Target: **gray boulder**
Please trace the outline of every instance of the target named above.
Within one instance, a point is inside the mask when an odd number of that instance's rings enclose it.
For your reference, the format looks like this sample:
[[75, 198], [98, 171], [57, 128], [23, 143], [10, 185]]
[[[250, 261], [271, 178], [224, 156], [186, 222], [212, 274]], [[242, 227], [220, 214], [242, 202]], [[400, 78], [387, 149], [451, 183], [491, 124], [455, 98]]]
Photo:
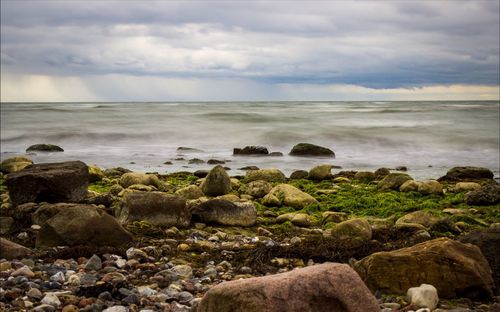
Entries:
[[251, 226], [255, 224], [257, 213], [254, 204], [250, 202], [231, 202], [227, 200], [217, 199], [213, 199], [202, 203], [192, 209], [192, 213], [193, 221], [203, 222], [204, 223], [213, 223], [232, 226]]
[[217, 196], [224, 195], [229, 193], [231, 189], [231, 182], [229, 176], [222, 166], [217, 165], [210, 171], [201, 185], [201, 189], [204, 194], [208, 196]]
[[55, 163], [35, 164], [21, 171], [9, 174], [7, 180], [7, 184], [12, 204], [16, 206], [23, 203], [32, 202], [79, 202], [83, 200], [87, 193], [89, 174], [87, 165], [80, 161], [71, 161], [69, 162]]

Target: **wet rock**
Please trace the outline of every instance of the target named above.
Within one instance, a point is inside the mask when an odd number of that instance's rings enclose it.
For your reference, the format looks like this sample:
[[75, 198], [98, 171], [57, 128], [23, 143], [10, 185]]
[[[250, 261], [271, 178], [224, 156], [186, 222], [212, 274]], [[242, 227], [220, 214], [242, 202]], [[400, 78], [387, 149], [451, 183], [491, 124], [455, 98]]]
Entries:
[[36, 164], [24, 169], [24, 170], [10, 174], [6, 182], [8, 188], [11, 201], [14, 206], [24, 203], [33, 202], [79, 202], [83, 200], [87, 194], [88, 178], [88, 168], [83, 162], [77, 161], [71, 161], [71, 162]]
[[239, 170], [259, 170], [260, 168], [256, 166], [247, 166], [243, 167], [237, 169]]
[[50, 144], [37, 144], [29, 146], [26, 150], [26, 152], [64, 152], [64, 150], [60, 147], [56, 145]]
[[45, 222], [38, 233], [36, 244], [37, 248], [66, 245], [71, 246], [92, 244], [98, 246], [118, 246], [126, 244], [132, 240], [131, 234], [121, 227], [115, 219], [101, 209], [94, 206], [88, 205], [75, 204], [61, 210], [55, 215]]
[[187, 200], [192, 199], [197, 199], [204, 196], [204, 194], [201, 189], [201, 188], [195, 185], [190, 185], [188, 186], [180, 189], [175, 192], [176, 195], [178, 195]]
[[231, 183], [230, 178], [227, 173], [222, 166], [218, 165], [213, 168], [208, 174], [202, 184], [201, 189], [204, 194], [208, 196], [218, 196], [226, 194], [231, 190]]
[[412, 180], [408, 180], [402, 184], [399, 188], [399, 191], [402, 192], [417, 192], [419, 188], [420, 182], [419, 182]]
[[335, 157], [335, 153], [331, 150], [325, 147], [323, 147], [316, 145], [308, 143], [299, 143], [293, 147], [289, 154], [293, 156], [314, 156], [331, 157]]
[[378, 188], [382, 190], [398, 190], [403, 183], [407, 181], [412, 179], [408, 174], [400, 173], [390, 173], [381, 180], [378, 184]]
[[204, 160], [196, 158], [192, 158], [194, 159], [190, 159], [188, 162], [188, 164], [204, 164], [205, 162]]
[[303, 170], [298, 170], [293, 172], [292, 172], [290, 176], [290, 179], [306, 179], [308, 177], [309, 173], [307, 171]]
[[375, 180], [381, 180], [386, 176], [390, 174], [390, 170], [386, 168], [379, 168], [374, 172], [375, 178]]
[[212, 199], [200, 204], [192, 210], [193, 220], [197, 222], [212, 223], [235, 226], [251, 226], [255, 223], [257, 215], [256, 209], [253, 203], [249, 202], [234, 203], [226, 200], [216, 199]]
[[104, 173], [106, 177], [111, 178], [120, 178], [123, 174], [133, 172], [130, 170], [125, 168], [119, 167], [114, 167], [116, 168], [112, 168], [104, 170]]
[[226, 163], [225, 161], [214, 159], [209, 159], [207, 162], [207, 164], [214, 165], [219, 165], [219, 164], [221, 165]]
[[119, 183], [123, 188], [127, 188], [131, 186], [132, 185], [138, 184], [155, 186], [155, 187], [159, 188], [161, 187], [161, 183], [157, 176], [152, 174], [146, 174], [134, 172], [124, 173], [120, 178]]
[[438, 181], [441, 182], [447, 182], [468, 181], [473, 181], [489, 179], [493, 179], [494, 176], [491, 170], [481, 167], [472, 167], [455, 167], [451, 169], [447, 172], [445, 176], [439, 178]]
[[104, 173], [102, 169], [95, 165], [90, 165], [88, 166], [89, 174], [89, 182], [92, 183], [100, 181], [105, 177]]
[[321, 181], [326, 179], [330, 179], [332, 176], [331, 172], [332, 166], [328, 164], [322, 164], [324, 165], [320, 165], [316, 166], [309, 171], [308, 175], [308, 179], [317, 181]]
[[481, 187], [482, 186], [478, 183], [474, 182], [459, 182], [455, 184], [455, 185], [452, 189], [452, 191], [457, 192], [465, 192], [479, 190]]
[[352, 269], [345, 264], [328, 263], [299, 269], [284, 273], [260, 277], [225, 282], [214, 287], [207, 292], [198, 306], [198, 312], [228, 312], [259, 311], [263, 312], [286, 311], [290, 312], [307, 311], [358, 311], [375, 312], [380, 310], [377, 301]]
[[405, 215], [401, 217], [396, 221], [396, 225], [409, 224], [418, 224], [424, 226], [425, 228], [429, 228], [435, 223], [439, 220], [439, 218], [435, 216], [430, 212], [421, 210], [413, 212], [412, 212]]
[[354, 268], [365, 282], [370, 289], [392, 294], [404, 294], [410, 287], [424, 283], [433, 285], [438, 291], [440, 297], [449, 298], [466, 297], [476, 299], [492, 297], [493, 281], [491, 274], [491, 270], [486, 260], [478, 247], [470, 244], [465, 244], [445, 238], [439, 238], [406, 248], [388, 252], [377, 252], [355, 263]]
[[372, 239], [372, 231], [370, 225], [366, 219], [358, 218], [348, 220], [335, 225], [330, 229], [325, 230], [324, 235], [334, 237], [334, 238], [352, 246], [358, 246]]
[[306, 206], [317, 202], [315, 198], [291, 185], [287, 184], [279, 184], [272, 189], [263, 199], [263, 204], [267, 206], [279, 206], [284, 205], [293, 207], [298, 209], [302, 209]]
[[268, 156], [273, 157], [280, 157], [284, 156], [282, 152], [272, 152], [268, 154]]
[[284, 182], [285, 180], [285, 176], [280, 170], [276, 169], [261, 169], [257, 170], [251, 170], [247, 171], [245, 178], [247, 182], [257, 181], [258, 180], [262, 180], [268, 182]]
[[252, 155], [259, 156], [268, 155], [269, 153], [268, 149], [266, 147], [262, 146], [247, 146], [243, 148], [234, 148], [233, 151], [233, 155]]
[[197, 170], [192, 174], [195, 176], [199, 178], [204, 178], [208, 175], [209, 171], [207, 170]]
[[422, 284], [418, 287], [413, 287], [407, 290], [407, 298], [410, 303], [412, 307], [421, 308], [427, 308], [433, 311], [437, 306], [439, 300], [437, 290], [434, 286], [427, 284]]
[[354, 179], [364, 183], [368, 183], [372, 181], [376, 178], [374, 173], [369, 171], [359, 171], [354, 175]]
[[494, 205], [500, 202], [500, 184], [491, 184], [489, 185], [483, 185], [480, 189], [467, 192], [464, 198], [465, 202], [469, 205], [476, 205], [480, 206], [485, 205]]
[[0, 163], [0, 172], [5, 173], [5, 174], [12, 173], [20, 171], [29, 166], [33, 164], [33, 162], [31, 159], [21, 156], [15, 156], [17, 157], [13, 157], [6, 159]]
[[161, 192], [131, 192], [124, 196], [122, 204], [115, 212], [116, 218], [122, 223], [127, 223], [135, 221], [145, 221], [153, 225], [185, 227], [189, 225], [191, 219], [191, 215], [186, 207], [186, 203], [185, 199], [177, 195], [166, 194]]
[[23, 246], [6, 239], [0, 237], [0, 244], [1, 256], [2, 258], [6, 258], [7, 260], [16, 259], [20, 259], [31, 255], [32, 254], [31, 250]]
[[240, 188], [240, 191], [245, 194], [251, 195], [255, 198], [261, 198], [268, 194], [271, 190], [272, 189], [272, 185], [268, 182], [261, 180], [257, 180], [249, 183]]
[[443, 195], [443, 186], [438, 181], [434, 180], [424, 180], [419, 183], [418, 188], [418, 192], [423, 195]]

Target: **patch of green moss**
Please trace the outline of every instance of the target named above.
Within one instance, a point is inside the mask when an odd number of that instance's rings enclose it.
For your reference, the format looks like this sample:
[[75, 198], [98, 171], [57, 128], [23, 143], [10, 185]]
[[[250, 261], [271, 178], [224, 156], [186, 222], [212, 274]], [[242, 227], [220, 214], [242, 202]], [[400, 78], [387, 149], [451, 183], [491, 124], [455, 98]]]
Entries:
[[199, 178], [187, 172], [178, 172], [180, 173], [171, 174], [166, 176], [163, 180], [169, 185], [175, 186], [177, 188], [182, 188], [190, 185], [195, 181], [199, 179]]
[[99, 193], [108, 193], [113, 184], [111, 183], [107, 183], [103, 181], [98, 181], [100, 182], [97, 182], [89, 184], [88, 189]]
[[0, 194], [6, 193], [7, 191], [7, 187], [6, 182], [7, 176], [2, 173], [0, 173]]

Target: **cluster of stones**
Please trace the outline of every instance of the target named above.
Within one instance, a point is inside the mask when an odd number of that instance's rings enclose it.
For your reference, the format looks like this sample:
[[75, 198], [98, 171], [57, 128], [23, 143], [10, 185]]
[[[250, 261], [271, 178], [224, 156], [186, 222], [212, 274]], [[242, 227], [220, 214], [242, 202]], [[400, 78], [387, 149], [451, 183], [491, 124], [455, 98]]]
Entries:
[[[29, 160], [18, 158], [1, 165], [10, 172], [6, 181], [9, 192], [2, 195], [2, 209], [15, 211], [15, 215], [2, 218], [2, 234], [11, 233], [17, 227], [18, 241], [35, 238], [35, 250], [18, 245], [8, 240], [1, 239], [0, 286], [1, 307], [7, 310], [32, 309], [36, 311], [92, 311], [96, 310], [115, 311], [307, 311], [311, 310], [374, 311], [399, 309], [403, 304], [415, 309], [436, 310], [440, 298], [469, 298], [473, 300], [487, 300], [493, 297], [498, 279], [498, 249], [490, 247], [499, 245], [500, 227], [494, 224], [483, 232], [466, 235], [459, 241], [446, 238], [431, 239], [430, 231], [438, 227], [461, 233], [460, 227], [446, 219], [424, 211], [412, 212], [396, 220], [351, 218], [340, 212], [326, 211], [321, 222], [334, 222], [334, 226], [326, 230], [314, 227], [315, 221], [305, 212], [295, 212], [276, 215], [273, 207], [287, 206], [299, 210], [318, 203], [315, 197], [287, 183], [285, 175], [277, 169], [249, 170], [243, 180], [230, 177], [221, 165], [216, 166], [204, 177], [187, 187], [175, 189], [155, 174], [145, 174], [116, 169], [106, 172], [78, 161], [52, 164], [32, 164]], [[440, 196], [444, 191], [459, 192], [467, 191], [464, 201], [470, 205], [495, 205], [500, 203], [500, 186], [492, 180], [491, 171], [480, 168], [455, 168], [438, 180], [414, 181], [409, 175], [381, 169], [374, 172], [362, 172], [331, 175], [332, 165], [319, 165], [306, 172], [294, 172], [292, 176], [318, 181], [331, 180], [333, 188], [322, 190], [322, 194], [335, 194], [335, 185], [353, 180], [376, 183], [380, 190], [393, 190]], [[237, 252], [265, 247], [299, 246], [305, 237], [328, 237], [354, 248], [370, 242], [376, 228], [392, 226], [401, 231], [414, 233], [412, 247], [374, 253], [349, 265], [336, 263], [316, 264], [311, 260], [275, 258], [272, 262], [279, 274], [255, 277], [251, 268], [232, 262]], [[127, 252], [104, 253], [75, 258], [51, 260], [38, 257], [41, 251], [58, 250], [58, 246], [78, 246], [113, 247]], [[302, 229], [303, 237], [296, 236], [279, 240], [268, 229], [260, 227], [256, 204], [268, 207], [264, 215], [275, 217], [275, 223], [289, 222]], [[127, 229], [127, 225], [142, 223], [165, 229], [163, 238], [148, 241], [144, 246]], [[115, 183], [107, 194], [88, 191], [88, 182], [114, 178]], [[249, 230], [247, 235], [232, 235], [216, 229], [220, 227], [258, 227], [255, 232]], [[407, 295], [406, 302], [382, 302], [374, 297], [376, 293]], [[189, 252], [197, 252], [202, 265], [189, 261]], [[214, 254], [220, 254], [222, 259], [215, 261], [210, 258]]]

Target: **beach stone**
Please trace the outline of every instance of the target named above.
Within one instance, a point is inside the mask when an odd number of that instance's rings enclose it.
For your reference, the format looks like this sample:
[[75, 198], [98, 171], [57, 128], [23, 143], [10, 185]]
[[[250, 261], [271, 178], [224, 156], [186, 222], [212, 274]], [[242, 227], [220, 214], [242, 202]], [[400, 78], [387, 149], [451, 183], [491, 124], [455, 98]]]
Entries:
[[127, 307], [119, 305], [115, 305], [115, 306], [110, 307], [103, 310], [103, 312], [127, 312], [130, 310]]
[[21, 171], [9, 174], [6, 183], [8, 188], [11, 201], [14, 206], [25, 203], [32, 202], [79, 202], [85, 199], [87, 193], [88, 179], [88, 168], [82, 161], [70, 161], [70, 162], [35, 164]]
[[475, 245], [479, 247], [482, 253], [488, 262], [493, 273], [493, 278], [495, 285], [495, 293], [498, 297], [500, 294], [500, 227], [498, 226], [472, 232], [460, 238], [460, 241], [464, 243], [469, 243]]
[[159, 188], [161, 187], [161, 183], [157, 176], [152, 174], [147, 174], [135, 172], [129, 172], [122, 175], [119, 180], [119, 184], [124, 188], [127, 188], [133, 185], [138, 184], [154, 186], [158, 188]]
[[26, 157], [20, 156], [15, 156], [17, 157], [13, 157], [6, 159], [0, 163], [0, 172], [8, 174], [8, 173], [12, 173], [20, 171], [29, 166], [33, 164], [32, 160]]
[[89, 174], [89, 182], [92, 183], [100, 181], [105, 177], [104, 173], [102, 169], [95, 165], [90, 165], [88, 166]]
[[292, 172], [290, 176], [290, 179], [306, 179], [308, 177], [309, 173], [307, 171], [303, 170], [297, 170], [293, 172]]
[[213, 159], [209, 159], [207, 162], [207, 164], [213, 165], [217, 165], [221, 164], [221, 165], [226, 163], [225, 161], [221, 160]]
[[64, 150], [60, 147], [56, 145], [50, 144], [36, 144], [29, 146], [26, 150], [26, 152], [34, 152], [38, 151], [45, 152], [64, 152]]
[[268, 149], [266, 147], [262, 146], [247, 146], [243, 148], [234, 148], [233, 151], [233, 155], [254, 155], [259, 156], [268, 155], [269, 153]]
[[399, 191], [402, 192], [418, 192], [418, 191], [420, 184], [421, 183], [413, 180], [408, 180], [402, 184], [399, 188]]
[[374, 172], [375, 178], [375, 180], [381, 180], [386, 176], [390, 174], [390, 170], [387, 168], [379, 168]]
[[488, 185], [483, 185], [480, 189], [467, 192], [464, 197], [465, 202], [469, 205], [476, 205], [480, 206], [487, 205], [494, 205], [500, 203], [500, 184], [490, 184]]
[[332, 150], [325, 147], [320, 146], [308, 143], [299, 143], [293, 147], [289, 154], [293, 156], [314, 156], [331, 157], [335, 157], [335, 153]]
[[220, 199], [212, 199], [195, 206], [192, 210], [193, 222], [213, 223], [232, 226], [251, 226], [255, 224], [257, 216], [257, 212], [255, 206], [252, 202], [232, 202]]
[[0, 235], [4, 235], [12, 232], [13, 230], [13, 226], [15, 222], [14, 223], [14, 218], [10, 217], [0, 217]]
[[427, 308], [433, 311], [437, 306], [439, 299], [437, 290], [434, 286], [427, 284], [422, 284], [418, 287], [413, 287], [408, 289], [407, 294], [407, 299], [413, 307], [418, 308]]
[[102, 262], [99, 256], [98, 256], [94, 254], [86, 263], [85, 266], [85, 270], [93, 271], [97, 271], [101, 269], [102, 267]]
[[389, 252], [379, 252], [372, 254], [357, 262], [353, 266], [369, 288], [373, 291], [377, 290], [383, 293], [394, 294], [403, 294], [411, 287], [425, 283], [433, 285], [438, 291], [441, 298], [458, 298], [465, 297], [473, 299], [491, 298], [493, 289], [493, 281], [488, 263], [477, 246], [470, 244], [465, 244], [446, 238], [439, 238], [409, 247]]
[[257, 170], [251, 170], [247, 171], [245, 178], [246, 182], [250, 182], [254, 181], [261, 180], [268, 182], [284, 182], [285, 180], [285, 175], [280, 170], [276, 169], [261, 169]]
[[482, 187], [481, 186], [479, 183], [473, 182], [459, 182], [455, 184], [455, 186], [450, 189], [454, 192], [465, 192], [478, 190]]
[[13, 272], [12, 271], [11, 276], [15, 277], [19, 276], [23, 276], [28, 278], [32, 278], [36, 276], [35, 275], [34, 273], [28, 266], [24, 265]]
[[367, 171], [358, 171], [354, 176], [354, 180], [357, 180], [366, 183], [368, 183], [374, 180], [375, 180], [375, 175], [373, 172]]
[[338, 223], [331, 228], [324, 231], [323, 235], [328, 237], [332, 237], [345, 243], [351, 246], [358, 246], [372, 239], [372, 232], [371, 227], [367, 220], [362, 218], [353, 219]]
[[240, 190], [243, 194], [247, 194], [252, 196], [255, 198], [261, 198], [268, 194], [271, 190], [272, 186], [269, 182], [261, 180], [256, 180], [244, 185], [240, 188]]
[[418, 188], [418, 192], [423, 195], [443, 195], [443, 186], [438, 181], [434, 180], [425, 180], [420, 182]]
[[66, 281], [65, 274], [61, 271], [58, 272], [54, 274], [55, 275], [50, 276], [49, 280], [53, 282], [57, 282], [62, 284], [63, 283]]
[[467, 182], [487, 179], [488, 180], [493, 179], [494, 175], [492, 171], [486, 168], [480, 167], [473, 167], [469, 166], [467, 167], [455, 167], [451, 169], [447, 172], [445, 176], [439, 178], [438, 181], [441, 182], [448, 182], [467, 181]]
[[327, 164], [323, 164], [314, 167], [309, 171], [308, 175], [308, 179], [317, 181], [321, 181], [332, 177], [331, 170], [332, 169], [332, 165]]
[[0, 242], [1, 258], [4, 258], [8, 260], [17, 259], [21, 259], [29, 256], [33, 253], [30, 249], [18, 244], [4, 238], [0, 237]]
[[153, 225], [166, 226], [174, 226], [185, 227], [189, 225], [191, 219], [191, 215], [187, 208], [185, 199], [177, 195], [167, 194], [160, 192], [132, 192], [126, 194], [123, 199], [121, 206], [115, 212], [116, 217], [120, 223], [129, 223], [135, 221], [145, 221]]
[[171, 272], [177, 275], [179, 278], [184, 279], [188, 279], [192, 277], [193, 273], [191, 266], [187, 265], [175, 265], [177, 266], [172, 267]]
[[201, 189], [201, 188], [195, 185], [190, 185], [176, 191], [175, 194], [178, 195], [187, 200], [193, 199], [197, 199], [204, 196], [204, 194]]
[[201, 164], [205, 163], [205, 161], [201, 159], [195, 158], [188, 160], [188, 164]]
[[77, 312], [81, 310], [76, 306], [72, 304], [70, 304], [63, 307], [62, 312]]
[[120, 178], [123, 174], [133, 172], [130, 170], [125, 168], [119, 167], [114, 167], [116, 168], [105, 169], [104, 172], [105, 176], [109, 178]]
[[420, 210], [418, 211], [412, 212], [405, 215], [399, 218], [396, 222], [396, 226], [398, 226], [404, 224], [418, 224], [424, 226], [424, 228], [429, 228], [434, 224], [439, 221], [439, 218], [434, 216], [431, 212]]
[[37, 288], [30, 288], [26, 293], [26, 295], [30, 298], [36, 299], [39, 300], [44, 297], [41, 291]]
[[263, 204], [265, 205], [274, 206], [277, 202], [277, 206], [281, 206], [284, 205], [293, 207], [297, 209], [301, 209], [310, 204], [317, 203], [316, 199], [310, 195], [289, 184], [279, 184], [272, 189], [268, 195], [263, 198]]
[[290, 220], [292, 224], [301, 227], [307, 227], [311, 225], [312, 223], [311, 219], [308, 214], [302, 213], [296, 213], [292, 218], [291, 220]]
[[231, 183], [230, 178], [226, 171], [222, 166], [218, 165], [211, 169], [210, 171], [201, 185], [201, 189], [204, 194], [208, 196], [217, 196], [224, 195], [230, 192], [231, 188]]
[[41, 248], [66, 245], [71, 246], [89, 244], [99, 246], [120, 246], [132, 241], [132, 235], [120, 226], [117, 220], [100, 208], [90, 205], [74, 204], [61, 210], [42, 225], [37, 237], [36, 244], [37, 248]]
[[382, 190], [399, 190], [400, 186], [405, 182], [412, 179], [408, 174], [402, 173], [390, 173], [381, 180], [378, 184], [378, 188]]
[[62, 304], [61, 303], [57, 296], [54, 294], [49, 293], [45, 295], [41, 301], [42, 304], [45, 304], [50, 305], [57, 308], [58, 307]]
[[204, 178], [208, 175], [209, 171], [207, 170], [197, 170], [192, 174], [195, 176], [199, 178]]
[[310, 311], [358, 311], [371, 312], [380, 311], [377, 301], [353, 270], [348, 265], [335, 263], [326, 263], [298, 269], [288, 272], [266, 276], [224, 282], [210, 289], [205, 295], [199, 304], [197, 312], [238, 312], [251, 311], [270, 312], [285, 311], [289, 312]]
[[322, 214], [323, 222], [326, 223], [330, 222], [337, 223], [347, 221], [348, 217], [346, 213], [344, 212], [337, 212], [331, 211], [327, 211]]

